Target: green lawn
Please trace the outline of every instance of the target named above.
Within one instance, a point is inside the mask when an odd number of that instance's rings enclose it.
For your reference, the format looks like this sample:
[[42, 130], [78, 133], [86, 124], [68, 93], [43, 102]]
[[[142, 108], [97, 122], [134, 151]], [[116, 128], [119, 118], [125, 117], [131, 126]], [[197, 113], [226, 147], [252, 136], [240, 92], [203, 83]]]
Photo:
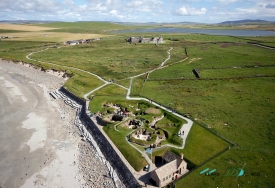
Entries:
[[178, 149], [165, 147], [161, 149], [154, 149], [153, 156], [163, 156], [163, 155], [167, 149], [168, 149], [179, 155], [182, 153], [184, 154], [184, 158], [188, 163], [188, 167], [189, 169], [193, 167], [202, 163], [216, 154], [223, 150], [229, 146], [229, 143], [223, 140], [207, 130], [199, 125], [195, 123], [192, 127], [186, 141], [186, 145], [184, 149]]
[[118, 126], [118, 131], [116, 131], [111, 123], [103, 128], [106, 133], [113, 142], [118, 148], [127, 160], [136, 171], [138, 171], [142, 170], [143, 167], [147, 165], [147, 162], [137, 150], [128, 144], [128, 143], [125, 139], [126, 135], [130, 133], [132, 130], [127, 128], [119, 127]]
[[76, 95], [81, 98], [83, 98], [85, 94], [94, 89], [104, 84], [103, 81], [102, 81], [95, 77], [87, 73], [79, 71], [73, 70], [74, 72], [73, 76], [65, 83], [64, 87]]
[[274, 66], [261, 67], [255, 66], [247, 68], [245, 67], [242, 68], [238, 67], [233, 68], [217, 69], [203, 69], [199, 71], [200, 73], [200, 77], [203, 78], [225, 78], [244, 77], [263, 76], [275, 76], [275, 63]]
[[[123, 33], [116, 36], [109, 37], [99, 41], [81, 45], [64, 48], [52, 48], [44, 52], [33, 54], [31, 58], [60, 65], [56, 66], [45, 63], [38, 63], [25, 58], [29, 53], [41, 50], [56, 43], [14, 41], [4, 40], [0, 42], [0, 50], [1, 58], [12, 60], [29, 62], [47, 69], [53, 69], [64, 70], [74, 76], [64, 85], [69, 90], [81, 98], [86, 93], [104, 83], [93, 76], [74, 69], [78, 68], [98, 74], [108, 80], [110, 79], [129, 88], [130, 77], [158, 67], [167, 56], [167, 52], [172, 46], [171, 59], [166, 63], [174, 65], [158, 70], [150, 74], [149, 79], [145, 81], [146, 75], [134, 79], [131, 95], [147, 97], [163, 105], [168, 106], [188, 116], [205, 127], [199, 126], [196, 122], [192, 127], [183, 150], [168, 148], [154, 149], [153, 156], [162, 156], [167, 149], [179, 154], [183, 152], [189, 168], [195, 167], [225, 149], [229, 144], [214, 134], [220, 135], [237, 144], [237, 146], [215, 158], [177, 182], [177, 187], [239, 187], [267, 187], [274, 187], [274, 168], [275, 134], [274, 127], [275, 87], [274, 66], [264, 67], [268, 65], [274, 65], [275, 55], [274, 51], [246, 44], [250, 41], [273, 46], [275, 42], [275, 37], [236, 37], [193, 34], [156, 34], [163, 36], [166, 43], [157, 46], [152, 44], [142, 44], [132, 45], [125, 42], [127, 37], [140, 35]], [[115, 85], [109, 85], [93, 93], [94, 96], [90, 103], [91, 112], [107, 111], [102, 105], [108, 102], [120, 104], [126, 107], [131, 106], [138, 107], [138, 101], [125, 101], [126, 90]], [[112, 125], [107, 125], [104, 130], [118, 147], [125, 157], [137, 171], [147, 164], [140, 154], [126, 142], [125, 137], [131, 130], [124, 128], [118, 127], [119, 131], [115, 131]], [[107, 33], [114, 29], [128, 29], [128, 27], [111, 23], [99, 22], [60, 23], [43, 24], [42, 26], [60, 28], [54, 32], [87, 33]], [[246, 162], [245, 177], [240, 177], [237, 181], [231, 177], [221, 177], [228, 167], [240, 168]], [[199, 175], [200, 171], [208, 167], [216, 169], [221, 175], [217, 177], [210, 177]], [[214, 78], [218, 80], [187, 80], [195, 77], [192, 72], [193, 68], [198, 68], [202, 78]], [[271, 77], [234, 78], [240, 76], [254, 76], [256, 75], [265, 75]], [[185, 47], [188, 53], [188, 60], [176, 64], [172, 64], [185, 58]], [[253, 171], [261, 173], [259, 177], [250, 176]], [[165, 118], [164, 124], [169, 121]], [[152, 34], [146, 33], [146, 37]]]
[[98, 96], [120, 96], [125, 98], [127, 91], [127, 90], [123, 88], [113, 84], [110, 84], [104, 87], [99, 90], [98, 90], [91, 94], [93, 95]]
[[163, 59], [167, 59], [167, 55], [166, 51], [170, 49], [170, 45], [162, 45], [156, 46], [152, 44], [142, 44], [132, 45], [125, 42], [125, 39], [121, 38], [112, 38], [114, 39], [104, 40], [76, 46], [72, 46], [67, 48], [52, 48], [46, 51], [32, 55], [32, 58], [42, 60], [40, 61], [52, 62], [56, 64], [65, 65], [71, 67], [75, 67], [98, 74], [107, 79], [119, 80], [145, 72], [157, 67], [162, 63]]
[[[240, 150], [232, 149], [227, 151], [204, 165], [200, 167], [185, 177], [176, 182], [176, 187], [180, 188], [189, 187], [254, 187], [274, 187], [275, 185], [274, 177], [275, 163], [275, 158], [274, 153], [257, 152], [252, 150]], [[206, 176], [205, 174], [201, 175], [200, 172], [207, 168], [211, 169], [207, 172], [216, 168], [217, 176]], [[240, 168], [244, 167], [244, 176], [237, 177]], [[235, 172], [232, 170], [235, 169]]]
[[48, 46], [53, 45], [56, 43], [37, 42], [18, 41], [11, 41], [5, 40], [0, 42], [0, 48], [1, 58], [2, 58], [15, 61], [21, 61], [30, 62], [25, 56], [32, 52], [39, 51], [46, 48]]
[[[197, 118], [198, 121], [209, 125], [212, 129], [243, 147], [264, 148], [270, 150], [274, 150], [274, 134], [273, 127], [275, 120], [273, 115], [274, 111], [275, 101], [273, 95], [275, 91], [274, 84], [275, 78], [253, 78], [249, 79], [214, 80], [187, 80], [183, 81], [179, 80], [169, 81], [147, 81], [142, 93], [142, 95], [168, 106], [169, 104], [180, 112], [189, 115], [193, 118]], [[251, 146], [251, 142], [254, 142], [253, 146]], [[149, 92], [153, 90], [155, 92]]]

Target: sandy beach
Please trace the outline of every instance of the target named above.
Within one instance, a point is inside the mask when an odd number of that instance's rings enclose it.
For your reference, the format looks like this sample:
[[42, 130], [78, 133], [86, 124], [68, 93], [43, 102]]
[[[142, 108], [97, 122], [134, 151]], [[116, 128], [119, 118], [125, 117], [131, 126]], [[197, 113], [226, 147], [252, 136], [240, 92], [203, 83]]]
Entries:
[[107, 166], [100, 160], [98, 160], [98, 153], [92, 145], [82, 139], [80, 132], [74, 123], [76, 115], [76, 110], [65, 104], [63, 100], [59, 99], [53, 99], [48, 93], [60, 87], [65, 82], [64, 78], [56, 76], [22, 65], [0, 60], [0, 164], [0, 187], [5, 188], [21, 187], [25, 188], [40, 187], [115, 187], [114, 181], [110, 176]]

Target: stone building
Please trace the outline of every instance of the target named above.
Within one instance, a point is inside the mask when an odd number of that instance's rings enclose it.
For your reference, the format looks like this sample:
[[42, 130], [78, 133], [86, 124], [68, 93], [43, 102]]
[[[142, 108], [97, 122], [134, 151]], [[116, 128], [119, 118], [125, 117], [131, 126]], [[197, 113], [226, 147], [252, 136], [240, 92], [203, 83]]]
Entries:
[[126, 41], [132, 44], [133, 43], [154, 43], [156, 44], [165, 42], [163, 41], [163, 37], [154, 37], [150, 38], [138, 37], [131, 37], [127, 39], [126, 40]]
[[183, 158], [183, 154], [181, 154], [181, 157], [180, 157], [168, 150], [167, 150], [164, 155], [163, 154], [162, 161], [163, 165], [155, 170], [150, 172], [150, 176], [151, 180], [153, 180], [158, 187], [163, 187], [167, 185], [176, 179], [185, 174], [189, 171], [187, 168], [187, 164], [184, 160]]

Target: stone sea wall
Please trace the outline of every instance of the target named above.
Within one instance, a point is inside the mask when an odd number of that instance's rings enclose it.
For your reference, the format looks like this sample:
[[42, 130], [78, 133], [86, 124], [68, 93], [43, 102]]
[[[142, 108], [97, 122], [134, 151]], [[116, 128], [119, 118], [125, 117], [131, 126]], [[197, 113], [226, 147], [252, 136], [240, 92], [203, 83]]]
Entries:
[[80, 119], [83, 123], [88, 131], [92, 136], [96, 142], [102, 153], [106, 159], [111, 165], [116, 172], [119, 178], [123, 183], [126, 187], [137, 188], [141, 187], [137, 180], [135, 178], [124, 163], [117, 154], [116, 152], [111, 145], [98, 128], [86, 113], [86, 101], [83, 100], [79, 98], [67, 90], [63, 87], [62, 88], [61, 86], [60, 91], [65, 94], [73, 100], [75, 101], [82, 106], [80, 114]]

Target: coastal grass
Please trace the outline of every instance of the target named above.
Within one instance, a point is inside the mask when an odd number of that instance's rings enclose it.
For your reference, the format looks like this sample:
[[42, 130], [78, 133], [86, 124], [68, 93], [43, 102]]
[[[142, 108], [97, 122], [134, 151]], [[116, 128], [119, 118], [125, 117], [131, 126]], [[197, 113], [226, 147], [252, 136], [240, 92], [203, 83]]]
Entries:
[[35, 64], [39, 64], [38, 62], [27, 59], [26, 56], [31, 53], [36, 51], [40, 51], [48, 47], [48, 46], [52, 46], [56, 44], [55, 43], [49, 42], [29, 41], [18, 41], [4, 40], [0, 42], [0, 46], [1, 58], [8, 60], [17, 61], [21, 61], [30, 63]]
[[77, 96], [81, 98], [84, 98], [84, 95], [90, 91], [104, 84], [103, 81], [102, 81], [95, 77], [87, 73], [79, 71], [74, 71], [73, 76], [65, 83], [64, 87]]
[[205, 42], [209, 43], [222, 42], [233, 42], [235, 43], [244, 42], [245, 40], [241, 38], [237, 38], [230, 36], [220, 35], [216, 35], [198, 34], [187, 34], [189, 35], [184, 35], [182, 38], [182, 40], [196, 42]]
[[[207, 130], [196, 123], [194, 123], [188, 135], [184, 149], [180, 149], [169, 147], [165, 147], [153, 149], [153, 158], [155, 162], [155, 157], [159, 157], [163, 156], [166, 150], [170, 150], [174, 152], [176, 154], [180, 156], [181, 152], [182, 153], [184, 154], [184, 158], [188, 163], [188, 169], [190, 169], [202, 163], [215, 155], [229, 146], [229, 143], [220, 138]], [[162, 145], [164, 145], [164, 142], [162, 142]]]
[[120, 96], [126, 98], [127, 90], [117, 85], [113, 84], [110, 84], [104, 87], [99, 90], [98, 90], [91, 94], [93, 95], [98, 96]]
[[[186, 176], [180, 179], [176, 183], [176, 187], [182, 188], [185, 187], [275, 187], [274, 176], [274, 170], [275, 158], [274, 153], [270, 153], [251, 150], [241, 150], [232, 148], [218, 156], [214, 159], [205, 164]], [[206, 174], [200, 174], [200, 172], [207, 168], [211, 169], [208, 172], [211, 170], [216, 169], [216, 175], [210, 176], [206, 176]], [[238, 174], [243, 167], [244, 172], [244, 176], [237, 177]], [[193, 181], [198, 180], [200, 181]]]
[[147, 76], [145, 73], [144, 75], [134, 78], [132, 82], [131, 92], [131, 96], [140, 96], [140, 92], [141, 92], [145, 83], [146, 77]]
[[[226, 80], [183, 80], [161, 81], [147, 81], [141, 94], [141, 95], [152, 99], [166, 106], [170, 106], [174, 109], [195, 119], [219, 134], [245, 148], [264, 148], [270, 151], [274, 151], [274, 132], [272, 129], [275, 120], [273, 117], [275, 102], [273, 95], [274, 91], [274, 85], [275, 77], [269, 78], [230, 79]], [[251, 142], [253, 142], [253, 146], [251, 146]]]
[[230, 68], [220, 69], [205, 69], [200, 70], [200, 74], [201, 78], [229, 78], [244, 77], [248, 77], [267, 76], [265, 77], [271, 76], [275, 76], [275, 63], [273, 66], [261, 67], [256, 66], [248, 67], [241, 68], [241, 67]]
[[119, 80], [151, 70], [157, 67], [161, 64], [162, 60], [167, 58], [167, 54], [166, 51], [171, 47], [164, 45], [156, 46], [152, 44], [144, 44], [132, 45], [126, 42], [120, 38], [115, 38], [113, 39], [103, 40], [86, 44], [64, 48], [60, 48], [58, 49], [54, 48], [38, 53], [32, 55], [32, 58], [61, 65], [65, 65], [71, 67], [79, 68], [83, 70], [89, 71], [102, 76], [107, 80]]
[[[273, 127], [275, 123], [274, 114], [275, 101], [274, 96], [274, 89], [275, 77], [236, 78], [240, 75], [251, 75], [260, 74], [272, 77], [273, 67], [264, 67], [274, 64], [274, 51], [254, 46], [246, 43], [250, 41], [265, 44], [274, 44], [274, 37], [235, 37], [192, 34], [177, 35], [171, 34], [163, 35], [166, 43], [156, 46], [149, 44], [130, 45], [124, 40], [133, 34], [125, 34], [118, 36], [105, 38], [101, 41], [67, 48], [52, 48], [45, 52], [34, 54], [31, 58], [62, 65], [58, 66], [27, 60], [25, 56], [32, 52], [41, 50], [50, 45], [56, 45], [56, 42], [41, 42], [4, 40], [0, 42], [1, 57], [10, 60], [30, 62], [45, 68], [64, 69], [74, 76], [68, 82], [66, 86], [69, 90], [81, 97], [85, 94], [103, 83], [97, 79], [89, 78], [93, 76], [79, 73], [74, 69], [68, 67], [80, 68], [97, 74], [107, 79], [112, 79], [121, 83], [125, 86], [129, 86], [129, 77], [150, 70], [159, 66], [163, 60], [167, 58], [167, 50], [174, 46], [177, 57], [173, 59], [173, 50], [171, 58], [167, 63], [171, 64], [184, 58], [183, 49], [187, 48], [189, 58], [185, 61], [151, 73], [148, 80], [144, 83], [144, 76], [133, 79], [133, 86], [131, 95], [147, 97], [165, 106], [171, 107], [193, 119], [201, 125], [194, 123], [187, 139], [185, 149], [179, 150], [170, 148], [155, 149], [153, 155], [162, 156], [166, 149], [169, 149], [178, 154], [183, 152], [190, 168], [195, 167], [227, 147], [228, 143], [219, 138], [215, 134], [220, 135], [236, 143], [236, 147], [220, 155], [195, 171], [191, 173], [177, 183], [177, 187], [185, 186], [189, 187], [214, 186], [228, 187], [228, 184], [234, 186], [245, 186], [250, 181], [254, 187], [265, 186], [273, 186], [272, 176], [274, 171], [274, 149], [275, 133]], [[100, 89], [91, 101], [90, 106], [92, 112], [102, 111], [102, 105], [107, 102], [136, 106], [138, 101], [125, 101], [124, 91], [112, 85]], [[224, 178], [206, 177], [199, 175], [199, 171], [208, 167], [217, 168], [218, 172], [223, 172], [228, 167], [240, 167], [247, 161], [247, 167], [253, 171], [259, 169], [261, 176], [250, 179], [248, 175], [232, 181]], [[146, 165], [146, 160], [137, 162], [134, 156], [143, 157], [130, 153], [135, 151], [124, 139], [129, 130], [119, 127], [120, 132], [114, 131], [111, 124], [106, 132], [118, 147], [122, 147], [123, 154], [134, 164], [136, 170]], [[71, 25], [57, 28], [61, 28], [58, 32], [67, 31], [71, 33], [90, 33], [94, 29], [86, 30], [80, 24], [75, 27]], [[176, 80], [183, 78], [195, 78], [191, 71], [197, 67], [204, 78], [217, 78], [217, 80]], [[109, 33], [109, 28], [105, 31], [96, 28], [98, 34]], [[225, 76], [231, 79], [223, 79]], [[160, 80], [166, 78], [171, 80]], [[237, 69], [233, 67], [243, 67]], [[199, 179], [203, 181], [193, 181]]]
[[137, 104], [141, 101], [135, 101], [133, 100], [129, 101], [125, 99], [126, 97], [119, 94], [119, 95], [99, 95], [95, 95], [92, 99], [89, 104], [89, 106], [92, 112], [96, 113], [97, 112], [99, 111], [104, 113], [105, 109], [103, 105], [107, 103], [120, 104], [123, 106], [128, 107], [129, 105], [137, 107]]
[[191, 64], [193, 68], [218, 68], [227, 67], [244, 66], [248, 66], [265, 65], [274, 64], [274, 57], [275, 59], [274, 53], [271, 53], [271, 51], [263, 48], [256, 47], [252, 45], [247, 44], [229, 43], [220, 43], [216, 44], [211, 44], [189, 48], [187, 49], [189, 54], [189, 58], [200, 58], [202, 59]]
[[136, 171], [141, 171], [143, 167], [147, 165], [147, 163], [146, 161], [140, 153], [127, 142], [125, 137], [133, 130], [124, 127], [118, 126], [118, 131], [115, 130], [113, 124], [109, 124], [106, 126], [104, 126], [103, 130], [105, 131], [108, 136], [112, 141], [115, 144], [126, 159]]
[[274, 47], [275, 49], [275, 42], [260, 42], [262, 43], [258, 43], [260, 44], [271, 47]]
[[129, 88], [130, 84], [130, 78], [126, 78], [126, 79], [117, 80], [116, 83], [127, 88]]
[[[264, 68], [260, 67], [260, 66], [274, 65], [274, 61], [275, 55], [271, 51], [266, 49], [253, 46], [248, 44], [228, 43], [219, 43], [217, 44], [206, 44], [199, 46], [195, 46], [187, 48], [189, 59], [185, 61], [151, 73], [149, 79], [182, 78], [195, 78], [195, 76], [192, 72], [193, 69], [198, 69], [202, 74], [202, 78], [210, 78], [212, 77], [217, 78], [245, 76], [262, 75], [272, 75], [272, 70], [268, 70], [268, 67]], [[246, 68], [247, 69], [233, 69], [238, 67]], [[245, 67], [250, 65], [250, 69]], [[259, 67], [257, 70], [256, 67]]]

